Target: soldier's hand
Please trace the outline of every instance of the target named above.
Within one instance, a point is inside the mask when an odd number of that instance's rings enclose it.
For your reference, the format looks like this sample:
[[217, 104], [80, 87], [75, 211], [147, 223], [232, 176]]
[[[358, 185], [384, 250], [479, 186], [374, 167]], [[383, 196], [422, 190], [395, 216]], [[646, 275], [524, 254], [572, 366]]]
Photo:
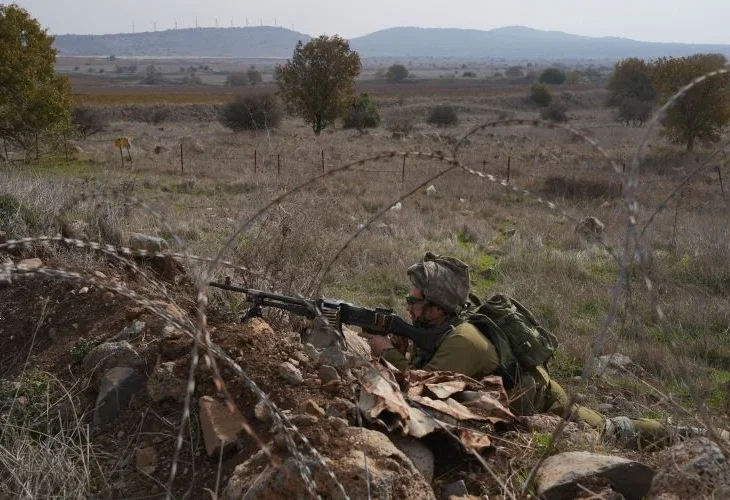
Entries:
[[369, 345], [370, 345], [371, 351], [374, 356], [379, 357], [384, 350], [394, 347], [391, 341], [387, 336], [377, 335], [371, 335], [365, 334]]
[[391, 341], [394, 348], [398, 350], [401, 354], [405, 356], [408, 350], [409, 344], [409, 339], [404, 336], [395, 335], [391, 335]]

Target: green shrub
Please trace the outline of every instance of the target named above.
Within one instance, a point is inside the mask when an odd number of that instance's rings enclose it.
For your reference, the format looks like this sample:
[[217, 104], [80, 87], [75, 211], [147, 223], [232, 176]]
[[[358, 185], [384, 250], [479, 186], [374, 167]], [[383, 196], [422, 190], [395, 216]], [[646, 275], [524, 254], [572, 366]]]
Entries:
[[231, 74], [226, 77], [226, 85], [236, 87], [245, 86], [249, 85], [249, 78], [246, 72], [236, 72]]
[[281, 105], [276, 97], [271, 94], [265, 94], [263, 95], [239, 96], [232, 102], [228, 104], [223, 108], [222, 115], [220, 120], [223, 125], [235, 131], [246, 130], [262, 130], [278, 127], [283, 117], [283, 111]]
[[565, 83], [567, 77], [565, 73], [561, 70], [557, 68], [548, 68], [542, 72], [539, 79], [540, 83], [549, 84], [554, 84], [559, 85]]
[[654, 104], [650, 101], [643, 101], [633, 97], [629, 97], [622, 100], [618, 108], [617, 117], [619, 121], [628, 125], [641, 126], [650, 118], [654, 109]]
[[379, 126], [381, 119], [377, 108], [367, 93], [361, 93], [359, 97], [355, 99], [349, 113], [344, 120], [344, 127], [360, 130], [367, 128], [374, 128]]
[[167, 120], [170, 114], [169, 108], [161, 106], [152, 106], [146, 108], [142, 113], [142, 120], [146, 123], [157, 125]]
[[392, 64], [388, 69], [386, 73], [386, 77], [388, 81], [393, 82], [400, 82], [405, 80], [409, 77], [409, 72], [406, 67], [401, 64]]
[[566, 122], [570, 119], [566, 113], [567, 109], [565, 105], [561, 103], [554, 103], [549, 106], [541, 111], [541, 116], [543, 119], [559, 123]]
[[74, 363], [80, 363], [86, 356], [89, 352], [99, 345], [100, 341], [93, 339], [83, 339], [83, 338], [76, 341], [74, 345], [69, 349], [69, 353]]
[[531, 89], [531, 100], [541, 107], [549, 107], [553, 100], [553, 96], [548, 86], [542, 83], [534, 84]]
[[257, 70], [252, 66], [246, 73], [248, 81], [251, 85], [255, 85], [260, 83], [264, 80], [261, 72]]
[[427, 119], [427, 123], [443, 127], [458, 125], [458, 117], [455, 109], [450, 104], [442, 104], [432, 108]]
[[94, 134], [104, 131], [108, 123], [108, 118], [100, 109], [96, 108], [77, 106], [72, 110], [72, 121], [81, 136], [85, 138]]

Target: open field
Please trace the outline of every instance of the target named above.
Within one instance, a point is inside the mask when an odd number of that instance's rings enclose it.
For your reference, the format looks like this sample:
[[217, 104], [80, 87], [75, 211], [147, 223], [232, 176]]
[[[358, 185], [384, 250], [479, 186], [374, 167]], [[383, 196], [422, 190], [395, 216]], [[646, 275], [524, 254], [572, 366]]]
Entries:
[[[13, 214], [13, 225], [0, 223], [4, 239], [65, 232], [81, 227], [86, 239], [124, 246], [133, 232], [165, 237], [173, 251], [208, 257], [217, 254], [247, 269], [218, 271], [245, 285], [307, 296], [321, 288], [323, 294], [372, 306], [383, 305], [403, 312], [403, 297], [408, 291], [405, 269], [429, 250], [462, 258], [472, 267], [473, 288], [481, 297], [501, 290], [522, 300], [561, 341], [561, 353], [551, 365], [552, 374], [591, 406], [603, 405], [604, 414], [667, 419], [696, 425], [697, 410], [687, 382], [694, 384], [718, 427], [728, 428], [730, 365], [730, 195], [719, 181], [730, 179], [724, 156], [707, 147], [689, 155], [653, 134], [640, 169], [636, 194], [642, 248], [648, 253], [655, 296], [647, 291], [637, 263], [629, 265], [630, 286], [619, 287], [618, 264], [607, 249], [621, 253], [626, 239], [628, 217], [620, 179], [602, 155], [583, 138], [547, 124], [532, 123], [539, 111], [525, 99], [529, 86], [499, 85], [483, 79], [429, 80], [399, 85], [362, 80], [357, 89], [372, 94], [381, 111], [385, 125], [361, 134], [353, 130], [327, 129], [317, 138], [301, 120], [287, 116], [280, 128], [256, 133], [232, 133], [216, 121], [217, 106], [239, 92], [220, 86], [143, 86], [82, 75], [72, 79], [79, 103], [102, 106], [114, 119], [105, 132], [72, 143], [68, 162], [62, 150], [33, 163], [0, 163], [0, 215]], [[647, 129], [621, 126], [603, 106], [604, 91], [597, 87], [575, 86], [556, 89], [571, 118], [569, 125], [603, 146], [620, 170], [630, 162]], [[595, 354], [625, 353], [647, 372], [640, 379], [630, 374], [613, 380], [576, 380]], [[52, 244], [25, 250], [24, 256], [40, 255], [50, 266], [107, 273], [103, 257]], [[496, 125], [470, 135], [460, 146], [456, 159], [465, 167], [499, 178], [494, 182], [459, 168], [442, 175], [459, 139], [479, 124], [507, 118], [525, 118], [525, 123], [513, 126]], [[442, 129], [424, 123], [431, 105], [452, 103], [459, 113], [459, 126]], [[235, 317], [242, 307], [228, 295], [210, 294], [212, 323]], [[7, 378], [21, 373], [21, 359], [6, 342], [0, 374]], [[166, 119], [156, 124], [133, 120], [139, 110], [152, 104], [170, 109]], [[591, 215], [606, 224], [603, 233], [594, 238], [576, 231], [577, 223]], [[680, 357], [671, 354], [651, 300], [662, 306]], [[282, 197], [224, 248], [223, 244], [238, 226], [277, 197]], [[111, 142], [120, 135], [132, 138], [131, 162], [123, 160]], [[170, 292], [184, 308], [195, 302], [186, 286], [170, 283]], [[48, 366], [63, 365], [65, 351], [55, 347], [38, 358]], [[387, 125], [408, 118], [415, 129], [404, 137], [392, 135]], [[622, 293], [611, 326], [603, 329], [617, 286]], [[190, 260], [184, 264], [191, 280], [203, 274], [206, 264]], [[215, 471], [206, 470], [193, 487], [215, 487]], [[707, 163], [669, 202], [667, 198], [688, 174]], [[164, 422], [176, 421], [180, 407], [165, 406]], [[273, 91], [271, 83], [247, 88], [243, 92]], [[47, 339], [51, 323], [39, 322], [38, 335]], [[153, 208], [157, 218], [130, 201], [131, 197]], [[149, 294], [140, 279], [122, 276]], [[317, 176], [323, 177], [293, 192], [293, 188]], [[359, 236], [339, 254], [346, 242], [359, 230]], [[144, 477], [146, 488], [160, 487]], [[80, 377], [76, 368], [63, 377]], [[65, 347], [73, 346], [72, 331]], [[12, 296], [20, 309], [21, 296]]]

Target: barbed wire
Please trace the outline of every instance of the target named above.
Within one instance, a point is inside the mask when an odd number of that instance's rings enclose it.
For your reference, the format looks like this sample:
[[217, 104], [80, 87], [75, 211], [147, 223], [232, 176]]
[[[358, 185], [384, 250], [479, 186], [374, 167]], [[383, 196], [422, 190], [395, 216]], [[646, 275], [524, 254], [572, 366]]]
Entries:
[[[347, 163], [324, 172], [299, 184], [276, 197], [252, 216], [239, 221], [234, 231], [213, 258], [189, 255], [185, 244], [160, 214], [144, 203], [124, 196], [124, 203], [140, 207], [161, 223], [184, 252], [150, 252], [55, 236], [16, 239], [0, 244], [0, 250], [7, 250], [41, 241], [53, 241], [80, 248], [98, 251], [118, 261], [138, 274], [145, 274], [128, 256], [170, 258], [186, 262], [201, 262], [206, 264], [206, 271], [197, 284], [195, 322], [184, 316], [179, 318], [121, 284], [112, 284], [72, 271], [45, 267], [35, 270], [25, 269], [12, 263], [3, 265], [2, 270], [12, 278], [44, 276], [88, 283], [127, 298], [179, 329], [193, 340], [191, 360], [181, 421], [166, 491], [167, 497], [171, 496], [183, 443], [184, 430], [190, 415], [191, 400], [195, 387], [195, 372], [201, 354], [213, 372], [214, 384], [232, 409], [235, 405], [215, 361], [220, 359], [267, 406], [274, 421], [282, 430], [288, 450], [295, 459], [301, 477], [309, 494], [318, 498], [316, 483], [295, 441], [295, 437], [301, 440], [307, 450], [324, 469], [346, 499], [347, 493], [319, 452], [229, 355], [211, 340], [207, 326], [207, 282], [222, 266], [249, 273], [258, 272], [222, 259], [223, 255], [243, 233], [250, 229], [255, 220], [288, 197], [320, 181], [371, 162], [377, 162], [390, 158], [419, 158], [447, 163], [450, 167], [433, 174], [397, 200], [401, 200], [416, 193], [430, 182], [457, 169], [530, 197], [543, 207], [557, 211], [570, 220], [577, 221], [575, 217], [558, 208], [556, 204], [493, 175], [461, 164], [457, 154], [467, 138], [486, 128], [505, 126], [530, 126], [564, 130], [585, 141], [605, 159], [624, 186], [623, 198], [627, 211], [627, 229], [622, 253], [617, 253], [607, 245], [599, 242], [619, 263], [617, 280], [613, 289], [609, 309], [590, 351], [592, 358], [600, 351], [609, 328], [615, 320], [623, 287], [629, 282], [628, 268], [634, 258], [638, 257], [645, 286], [671, 354], [679, 361], [680, 375], [688, 386], [703, 423], [713, 439], [719, 443], [726, 455], [728, 450], [718, 437], [707, 408], [689, 374], [675, 345], [651, 277], [647, 253], [642, 247], [641, 235], [671, 198], [693, 176], [725, 150], [726, 143], [705, 162], [690, 173], [648, 219], [640, 235], [637, 231], [638, 205], [635, 195], [639, 185], [638, 170], [648, 140], [663, 114], [693, 87], [714, 76], [730, 72], [722, 69], [696, 79], [673, 96], [652, 118], [632, 160], [630, 170], [625, 174], [598, 141], [571, 126], [536, 120], [512, 119], [489, 122], [472, 128], [454, 146], [452, 159], [439, 153], [405, 152], [389, 151]], [[391, 204], [370, 219], [347, 240], [328, 263], [317, 282], [317, 293], [336, 260], [363, 231], [390, 209]], [[273, 465], [277, 461], [246, 423], [244, 428], [265, 452]], [[506, 492], [506, 487], [481, 456], [474, 455]], [[162, 293], [169, 299], [163, 285], [152, 277], [144, 280], [153, 288], [161, 284]], [[528, 490], [530, 479], [540, 466], [538, 462], [523, 486], [523, 492]], [[590, 377], [590, 364], [587, 360], [583, 375], [585, 379]], [[397, 170], [376, 171], [360, 170], [375, 173], [397, 173]], [[458, 436], [443, 428], [454, 438], [468, 449]], [[558, 427], [552, 437], [559, 438], [562, 428]]]

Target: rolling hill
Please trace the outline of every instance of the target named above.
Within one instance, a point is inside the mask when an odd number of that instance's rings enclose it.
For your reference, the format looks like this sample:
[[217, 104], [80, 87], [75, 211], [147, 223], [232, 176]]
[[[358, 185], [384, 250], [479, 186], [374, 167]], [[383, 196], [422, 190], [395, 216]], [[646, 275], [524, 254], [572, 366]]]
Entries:
[[[382, 30], [350, 40], [352, 47], [364, 57], [440, 57], [473, 58], [484, 57], [516, 59], [536, 58], [557, 59], [616, 59], [628, 57], [654, 58], [665, 56], [683, 56], [701, 52], [721, 53], [730, 56], [730, 45], [663, 43], [644, 42], [614, 37], [599, 38], [574, 35], [556, 31], [545, 31], [522, 27], [508, 27], [485, 31], [480, 30], [403, 27]], [[55, 45], [60, 55], [101, 56], [206, 57], [289, 58], [298, 40], [307, 42], [311, 36], [283, 28], [262, 26], [241, 28], [206, 28], [173, 30], [132, 34], [94, 35], [62, 35], [56, 37]]]

